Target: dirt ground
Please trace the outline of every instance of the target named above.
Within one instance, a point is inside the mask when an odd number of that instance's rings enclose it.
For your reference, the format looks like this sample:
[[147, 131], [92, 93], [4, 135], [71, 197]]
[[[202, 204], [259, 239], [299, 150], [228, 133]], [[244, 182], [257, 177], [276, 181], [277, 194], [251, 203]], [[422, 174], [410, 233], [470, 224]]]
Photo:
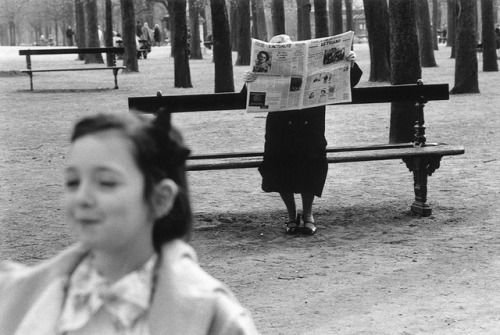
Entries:
[[[261, 192], [258, 171], [251, 169], [217, 172], [193, 172], [189, 174], [195, 222], [192, 244], [198, 252], [200, 263], [208, 272], [225, 282], [251, 311], [258, 329], [265, 334], [498, 334], [500, 330], [500, 224], [500, 161], [499, 72], [482, 73], [482, 55], [478, 54], [480, 94], [452, 96], [449, 101], [430, 102], [426, 108], [427, 141], [462, 144], [466, 155], [443, 158], [440, 168], [429, 179], [429, 202], [433, 208], [433, 216], [422, 218], [408, 211], [413, 198], [412, 175], [400, 161], [331, 164], [323, 197], [315, 201], [318, 234], [311, 237], [283, 235], [285, 212], [278, 195]], [[111, 109], [127, 110], [127, 97], [153, 95], [159, 88], [165, 94], [188, 94], [213, 92], [213, 66], [210, 53], [204, 59], [190, 61], [194, 89], [173, 89], [173, 64], [168, 47], [154, 48], [148, 59], [139, 61], [140, 73], [118, 75], [119, 89], [113, 91], [113, 75], [104, 71], [47, 73], [34, 76], [35, 91], [30, 93], [28, 77], [19, 73], [26, 63], [14, 47], [0, 47], [0, 258], [32, 264], [52, 256], [74, 241], [65, 223], [61, 205], [62, 177], [71, 126], [80, 116]], [[265, 115], [236, 112], [175, 115], [174, 119], [194, 152], [262, 149]], [[388, 103], [376, 106], [329, 107], [327, 115], [327, 137], [330, 144], [354, 145], [387, 142], [390, 110]], [[439, 67], [422, 69], [424, 83], [454, 83], [454, 60], [449, 58], [450, 49], [441, 46], [435, 57]], [[32, 58], [34, 67], [82, 66], [71, 55], [53, 57], [41, 56]], [[369, 86], [369, 50], [364, 43], [354, 47], [364, 75], [359, 86]], [[246, 67], [234, 67], [236, 89], [242, 86], [241, 76]]]

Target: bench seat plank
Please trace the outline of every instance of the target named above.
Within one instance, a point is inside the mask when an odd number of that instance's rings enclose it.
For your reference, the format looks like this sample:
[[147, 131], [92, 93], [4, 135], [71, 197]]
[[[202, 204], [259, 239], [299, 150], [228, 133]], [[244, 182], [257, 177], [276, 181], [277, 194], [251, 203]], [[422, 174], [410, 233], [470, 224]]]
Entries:
[[63, 48], [31, 49], [27, 49], [19, 50], [19, 55], [23, 56], [36, 55], [45, 55], [68, 54], [85, 54], [108, 53], [118, 53], [116, 54], [124, 53], [124, 47], [101, 47], [97, 48]]
[[[465, 151], [463, 146], [441, 144], [441, 145], [421, 147], [406, 147], [396, 148], [389, 150], [376, 150], [331, 152], [327, 154], [328, 163], [335, 163], [356, 162], [380, 160], [388, 160], [409, 158], [422, 157], [438, 157], [464, 154]], [[212, 162], [196, 163], [192, 162], [192, 160], [188, 161], [187, 167], [187, 171], [214, 170], [250, 168], [256, 168], [263, 162], [261, 157], [254, 156], [252, 157], [235, 157], [222, 159], [216, 156], [217, 161]]]
[[[373, 150], [386, 150], [404, 148], [413, 148], [415, 144], [411, 143], [385, 144], [381, 144], [362, 146], [344, 146], [326, 147], [326, 153], [335, 152], [362, 151]], [[189, 160], [218, 159], [223, 158], [233, 158], [254, 157], [263, 156], [265, 152], [259, 151], [250, 151], [246, 152], [226, 152], [222, 153], [202, 154], [193, 154], [188, 157]], [[426, 146], [434, 146], [443, 145], [442, 143], [426, 143]]]
[[46, 69], [26, 70], [22, 70], [19, 72], [26, 73], [47, 72], [68, 71], [79, 71], [100, 70], [113, 70], [126, 69], [126, 67], [122, 66], [115, 66], [111, 67], [107, 67], [77, 68], [70, 68], [50, 69]]

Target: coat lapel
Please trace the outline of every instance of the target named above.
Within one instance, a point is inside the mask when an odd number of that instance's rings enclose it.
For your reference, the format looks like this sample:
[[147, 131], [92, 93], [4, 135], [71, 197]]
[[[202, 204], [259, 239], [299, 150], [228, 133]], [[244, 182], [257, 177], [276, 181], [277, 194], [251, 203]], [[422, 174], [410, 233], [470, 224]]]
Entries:
[[181, 241], [172, 241], [165, 245], [162, 251], [162, 258], [160, 267], [158, 271], [158, 276], [150, 318], [150, 330], [152, 335], [168, 333], [189, 335], [202, 334], [208, 334], [216, 311], [216, 301], [213, 297], [213, 293], [219, 285], [217, 281], [208, 275], [198, 266], [194, 250], [188, 245]]
[[[17, 268], [10, 273], [7, 273], [2, 277], [0, 285], [0, 326], [0, 335], [13, 335], [30, 309], [43, 293], [52, 283], [60, 278], [67, 278], [81, 259], [86, 255], [88, 251], [78, 244], [66, 250], [54, 258], [33, 267]], [[45, 315], [40, 315], [41, 319]]]

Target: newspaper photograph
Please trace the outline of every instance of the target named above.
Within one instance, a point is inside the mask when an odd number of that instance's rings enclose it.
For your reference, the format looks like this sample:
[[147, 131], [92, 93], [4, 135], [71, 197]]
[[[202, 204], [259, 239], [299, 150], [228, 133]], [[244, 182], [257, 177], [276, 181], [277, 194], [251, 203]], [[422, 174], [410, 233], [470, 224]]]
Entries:
[[247, 84], [247, 112], [267, 112], [293, 110], [351, 101], [350, 74], [350, 63], [346, 58], [351, 49], [354, 32], [350, 31], [339, 35], [303, 41], [287, 43], [270, 43], [253, 39], [251, 57], [253, 62], [251, 71], [257, 75], [256, 80]]

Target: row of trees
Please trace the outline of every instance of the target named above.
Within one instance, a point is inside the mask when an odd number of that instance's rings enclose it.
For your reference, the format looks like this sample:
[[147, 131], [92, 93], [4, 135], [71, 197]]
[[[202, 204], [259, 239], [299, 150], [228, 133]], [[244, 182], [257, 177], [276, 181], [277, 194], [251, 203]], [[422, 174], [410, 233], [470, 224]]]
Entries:
[[[162, 2], [168, 10], [170, 18], [172, 53], [175, 65], [174, 76], [174, 87], [192, 87], [188, 58], [200, 58], [199, 18], [212, 23], [213, 52], [215, 72], [215, 92], [234, 92], [232, 52], [237, 51], [236, 65], [250, 65], [251, 36], [265, 40], [270, 35], [287, 33], [285, 7], [296, 6], [297, 24], [297, 40], [312, 38], [310, 14], [314, 7], [314, 37], [322, 37], [343, 32], [352, 27], [352, 0], [253, 0], [249, 1], [231, 0], [167, 0]], [[437, 27], [436, 12], [439, 6], [438, 0], [363, 0], [369, 41], [371, 66], [369, 80], [405, 84], [414, 83], [421, 78], [421, 66], [437, 66], [433, 54], [437, 45], [436, 30], [430, 27]], [[456, 58], [455, 83], [451, 93], [479, 93], [477, 54], [476, 50], [478, 31], [478, 3], [481, 7], [481, 20], [484, 71], [498, 71], [497, 60], [494, 38], [494, 0], [447, 0], [449, 42], [452, 49], [451, 57]], [[156, 0], [121, 0], [120, 4], [124, 45], [125, 49], [124, 64], [128, 71], [139, 71], [136, 54], [135, 31], [137, 8], [145, 3], [150, 9]], [[415, 108], [412, 104], [393, 103], [391, 110], [391, 122], [390, 141], [395, 142], [407, 142], [412, 140], [414, 115], [407, 111]], [[95, 0], [73, 0], [77, 26], [85, 28], [86, 40], [78, 45], [96, 46], [98, 12]], [[109, 46], [113, 22], [112, 0], [105, 0], [107, 42]], [[23, 4], [34, 0], [1, 0], [11, 3]], [[267, 25], [265, 10], [271, 13], [271, 27]], [[188, 25], [191, 31], [191, 40], [188, 44]], [[70, 0], [56, 0], [65, 4]], [[87, 61], [98, 62], [103, 60], [93, 59]], [[189, 24], [187, 18], [187, 7], [189, 11]], [[345, 23], [342, 13], [345, 7]], [[431, 4], [432, 20], [429, 9]]]
[[[369, 38], [371, 68], [370, 81], [389, 81], [393, 84], [414, 84], [422, 77], [422, 66], [437, 66], [432, 52], [437, 45], [437, 39], [431, 28], [429, 0], [364, 0], [365, 12]], [[455, 84], [450, 93], [479, 93], [477, 51], [477, 2], [469, 0], [448, 0], [448, 24], [451, 34], [452, 57], [456, 57]], [[215, 72], [215, 92], [234, 92], [232, 61], [231, 32], [225, 0], [210, 0], [212, 24]], [[170, 0], [173, 28], [173, 53], [175, 64], [175, 87], [191, 87], [188, 56], [186, 52], [187, 39], [186, 0]], [[253, 33], [257, 35], [260, 29], [264, 30], [264, 23], [259, 21], [259, 16], [256, 10], [263, 5], [263, 0], [252, 0], [251, 3], [244, 1], [236, 1], [236, 23], [231, 26], [238, 32], [237, 53], [238, 51], [237, 65], [249, 65], [250, 59], [245, 56], [249, 53], [250, 39], [252, 31], [249, 16], [253, 11]], [[413, 129], [416, 117], [416, 111], [413, 103], [392, 103], [391, 110], [390, 142], [412, 142], [414, 137]], [[334, 27], [333, 34], [343, 32], [342, 15], [336, 17], [334, 13], [341, 13], [343, 0], [331, 0], [329, 3], [334, 6], [328, 18], [326, 7], [328, 2], [324, 0], [314, 0], [315, 37], [327, 36], [332, 33], [329, 27]], [[483, 44], [485, 60], [485, 70], [498, 71], [496, 53], [493, 58], [487, 51], [495, 48], [490, 38], [494, 31], [493, 13], [493, 0], [481, 0]], [[285, 24], [284, 0], [270, 0], [273, 34], [286, 33]], [[298, 31], [303, 39], [310, 38], [310, 24], [306, 18], [311, 5], [309, 0], [297, 0]], [[344, 4], [348, 9], [351, 4], [351, 0], [344, 0]], [[437, 9], [437, 0], [432, 0], [433, 9]], [[491, 61], [492, 67], [486, 67]]]

